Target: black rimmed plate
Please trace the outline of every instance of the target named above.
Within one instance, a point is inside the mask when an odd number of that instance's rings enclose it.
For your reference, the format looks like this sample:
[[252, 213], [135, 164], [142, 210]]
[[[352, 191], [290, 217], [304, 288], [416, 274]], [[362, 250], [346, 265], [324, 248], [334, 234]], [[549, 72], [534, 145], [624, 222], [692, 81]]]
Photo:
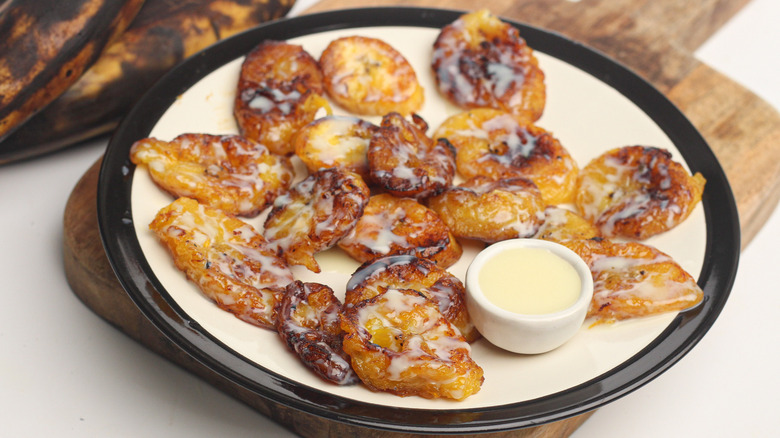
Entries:
[[[166, 140], [184, 132], [237, 133], [232, 114], [232, 101], [242, 57], [264, 39], [287, 40], [303, 45], [315, 58], [334, 37], [357, 34], [381, 38], [395, 47], [412, 63], [426, 91], [426, 103], [420, 113], [434, 130], [446, 117], [459, 111], [438, 97], [429, 69], [431, 46], [441, 27], [455, 20], [462, 11], [409, 8], [372, 8], [330, 12], [272, 22], [219, 43], [179, 65], [146, 93], [117, 130], [105, 154], [98, 186], [98, 211], [101, 234], [108, 257], [123, 287], [143, 312], [174, 343], [225, 378], [265, 398], [328, 419], [371, 428], [417, 433], [468, 433], [506, 430], [542, 424], [584, 413], [635, 390], [669, 368], [701, 339], [725, 305], [736, 271], [739, 252], [739, 232], [736, 206], [725, 176], [710, 148], [686, 118], [658, 91], [630, 71], [597, 52], [552, 33], [512, 22], [536, 52], [546, 76], [548, 98], [544, 116], [536, 124], [554, 133], [582, 167], [594, 156], [614, 147], [637, 144], [665, 147], [694, 172], [700, 172], [708, 179], [702, 203], [684, 224], [647, 242], [669, 254], [697, 278], [705, 293], [704, 303], [690, 311], [582, 329], [574, 339], [555, 351], [537, 356], [512, 355], [481, 340], [473, 344], [473, 356], [486, 372], [482, 391], [462, 402], [399, 397], [369, 391], [364, 386], [336, 387], [316, 379], [285, 349], [275, 333], [251, 326], [218, 309], [175, 269], [168, 255], [147, 228], [155, 213], [173, 199], [154, 186], [144, 168], [137, 168], [129, 162], [129, 150], [134, 141], [151, 135]], [[302, 280], [329, 283], [339, 293], [357, 264], [335, 248], [317, 256], [324, 273], [316, 275], [294, 266], [294, 274]], [[478, 248], [467, 244], [463, 259], [449, 270], [460, 277]], [[255, 227], [263, 226], [259, 218], [248, 220]]]

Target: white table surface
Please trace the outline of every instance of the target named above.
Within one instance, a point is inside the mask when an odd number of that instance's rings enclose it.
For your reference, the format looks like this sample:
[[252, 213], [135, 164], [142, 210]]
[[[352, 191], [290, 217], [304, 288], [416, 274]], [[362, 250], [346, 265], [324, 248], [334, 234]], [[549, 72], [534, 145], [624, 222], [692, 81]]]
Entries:
[[[62, 220], [65, 203], [75, 183], [104, 150], [106, 141], [96, 142], [29, 161], [0, 167], [0, 278], [2, 282], [0, 322], [0, 435], [11, 437], [114, 437], [135, 436], [196, 437], [208, 436], [255, 437], [292, 437], [290, 432], [149, 351], [96, 316], [73, 295], [66, 282], [62, 262]], [[598, 410], [573, 436], [577, 437], [767, 437], [780, 435], [780, 306], [776, 254], [780, 236], [780, 209], [776, 209], [769, 222], [741, 256], [740, 268], [729, 301], [713, 327], [695, 348], [671, 369], [638, 390]], [[780, 57], [776, 48], [780, 40], [780, 0], [754, 0], [697, 52], [698, 58], [749, 88], [780, 109]], [[305, 0], [295, 8], [295, 12], [317, 0]]]

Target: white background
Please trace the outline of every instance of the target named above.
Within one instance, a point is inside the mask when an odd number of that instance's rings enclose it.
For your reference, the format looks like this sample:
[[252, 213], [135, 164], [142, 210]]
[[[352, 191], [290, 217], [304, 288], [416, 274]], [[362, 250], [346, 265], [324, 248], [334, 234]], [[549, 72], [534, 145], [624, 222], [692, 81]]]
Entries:
[[[218, 435], [236, 437], [293, 437], [290, 432], [149, 351], [103, 321], [80, 302], [67, 287], [62, 264], [62, 216], [67, 198], [79, 178], [101, 155], [107, 142], [99, 141], [21, 163], [0, 166], [0, 297], [0, 426], [3, 436], [111, 437], [138, 436], [195, 437]], [[776, 210], [768, 223], [742, 255], [736, 283], [724, 311], [702, 341], [674, 367], [640, 389], [600, 409], [574, 434], [574, 438], [605, 437], [777, 437], [780, 421], [777, 410], [780, 405], [780, 294], [778, 289], [776, 251], [780, 238], [780, 210]], [[780, 59], [776, 47], [780, 40], [780, 3], [776, 0], [753, 0], [695, 54], [699, 59], [756, 92], [776, 108], [780, 108]], [[317, 0], [301, 0], [292, 13], [302, 10]]]

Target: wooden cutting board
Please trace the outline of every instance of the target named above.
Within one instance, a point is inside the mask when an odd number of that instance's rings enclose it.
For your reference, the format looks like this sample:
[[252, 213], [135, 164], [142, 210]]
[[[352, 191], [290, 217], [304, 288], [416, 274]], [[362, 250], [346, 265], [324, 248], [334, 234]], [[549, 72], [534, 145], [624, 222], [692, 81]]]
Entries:
[[[724, 168], [737, 200], [744, 247], [762, 226], [780, 198], [780, 116], [776, 110], [746, 89], [695, 59], [691, 53], [745, 4], [748, 0], [697, 0], [682, 2], [674, 0], [484, 0], [480, 5], [501, 16], [560, 33], [603, 52], [632, 69], [652, 83], [682, 110], [708, 141]], [[143, 316], [120, 286], [109, 265], [99, 237], [96, 208], [96, 193], [99, 165], [97, 161], [84, 175], [71, 194], [64, 214], [64, 263], [68, 281], [73, 291], [89, 308], [135, 340], [300, 435], [307, 437], [347, 437], [351, 436], [400, 437], [409, 435], [368, 430], [326, 420], [270, 402], [236, 385], [202, 365], [172, 343]], [[394, 5], [405, 6], [425, 6], [469, 10], [474, 4], [465, 0], [382, 1], [372, 0], [323, 0], [306, 12], [346, 8]], [[567, 420], [511, 432], [490, 434], [485, 437], [567, 437], [591, 415], [587, 413]]]

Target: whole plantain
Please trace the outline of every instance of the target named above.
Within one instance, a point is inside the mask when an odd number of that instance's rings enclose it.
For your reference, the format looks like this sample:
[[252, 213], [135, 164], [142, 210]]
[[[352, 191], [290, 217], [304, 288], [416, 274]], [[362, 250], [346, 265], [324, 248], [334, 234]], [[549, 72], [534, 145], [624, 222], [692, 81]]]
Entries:
[[0, 143], [0, 163], [26, 158], [60, 149], [97, 136], [111, 132], [140, 96], [161, 76], [181, 61], [220, 40], [262, 23], [286, 15], [295, 0], [147, 0], [129, 28], [107, 48], [98, 61], [58, 98]]
[[142, 6], [144, 0], [82, 0], [50, 1], [8, 0], [0, 4], [0, 142], [6, 137], [69, 88], [99, 57], [105, 48], [125, 30]]

